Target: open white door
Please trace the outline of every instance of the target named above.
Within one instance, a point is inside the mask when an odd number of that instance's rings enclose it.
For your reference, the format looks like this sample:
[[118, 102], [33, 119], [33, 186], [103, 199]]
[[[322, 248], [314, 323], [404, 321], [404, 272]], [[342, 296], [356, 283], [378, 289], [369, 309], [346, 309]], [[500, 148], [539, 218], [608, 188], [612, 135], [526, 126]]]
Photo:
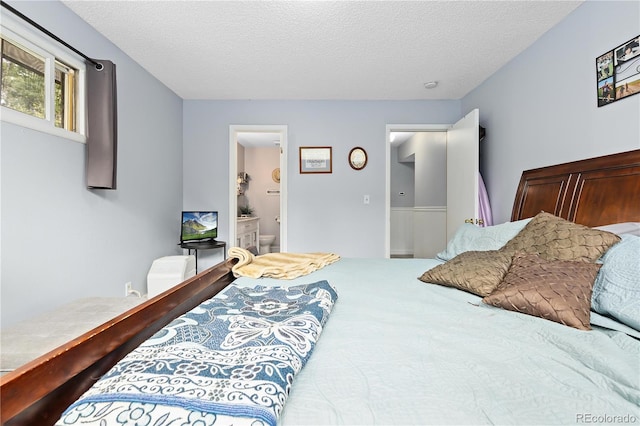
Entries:
[[479, 110], [475, 109], [451, 127], [447, 132], [447, 242], [451, 239], [458, 228], [466, 221], [476, 222], [478, 215], [478, 184], [479, 162]]

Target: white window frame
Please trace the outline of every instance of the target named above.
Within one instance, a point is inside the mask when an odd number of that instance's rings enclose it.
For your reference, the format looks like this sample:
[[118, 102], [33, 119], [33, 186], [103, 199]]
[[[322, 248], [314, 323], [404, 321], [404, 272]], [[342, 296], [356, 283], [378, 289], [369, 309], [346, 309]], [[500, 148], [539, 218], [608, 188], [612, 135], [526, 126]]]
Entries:
[[[68, 50], [11, 14], [3, 12], [2, 20], [0, 24], [0, 33], [4, 39], [33, 52], [45, 60], [45, 118], [36, 117], [7, 107], [0, 106], [0, 120], [21, 126], [86, 144], [86, 66], [84, 60], [79, 56]], [[55, 126], [55, 65], [56, 59], [77, 70], [77, 95], [75, 109], [75, 116], [76, 130], [72, 131]]]

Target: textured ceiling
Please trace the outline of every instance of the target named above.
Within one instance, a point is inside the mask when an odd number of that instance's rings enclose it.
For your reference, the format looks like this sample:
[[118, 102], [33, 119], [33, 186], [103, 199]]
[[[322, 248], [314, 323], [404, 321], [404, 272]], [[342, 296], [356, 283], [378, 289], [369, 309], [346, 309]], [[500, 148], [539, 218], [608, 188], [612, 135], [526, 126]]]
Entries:
[[[577, 7], [582, 1], [147, 1], [104, 1], [62, 0], [66, 5], [182, 98], [187, 99], [337, 99], [371, 100], [456, 99], [463, 97]], [[439, 81], [438, 87], [430, 90], [424, 89], [424, 82]]]

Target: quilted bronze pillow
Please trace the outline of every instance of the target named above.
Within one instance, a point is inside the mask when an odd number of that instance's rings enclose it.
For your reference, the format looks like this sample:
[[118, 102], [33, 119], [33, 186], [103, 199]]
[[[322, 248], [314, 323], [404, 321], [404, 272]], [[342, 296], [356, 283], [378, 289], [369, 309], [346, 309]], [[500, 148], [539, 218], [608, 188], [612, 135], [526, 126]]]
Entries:
[[425, 272], [419, 279], [428, 283], [433, 283], [456, 288], [484, 297], [490, 294], [502, 280], [507, 272], [511, 261], [511, 256], [496, 250], [486, 251], [469, 251], [461, 253], [452, 259]]
[[493, 293], [483, 299], [484, 303], [505, 309], [539, 317], [582, 330], [590, 330], [590, 313], [592, 289], [600, 264], [577, 261], [548, 261], [534, 254], [523, 254], [519, 253], [514, 256], [511, 265], [503, 281]]
[[595, 229], [574, 223], [545, 212], [541, 212], [532, 219], [516, 236], [506, 243], [502, 250], [513, 256], [516, 252], [537, 253], [543, 258], [549, 260], [568, 260], [592, 262], [597, 260], [608, 248], [620, 241], [620, 237], [612, 233]]

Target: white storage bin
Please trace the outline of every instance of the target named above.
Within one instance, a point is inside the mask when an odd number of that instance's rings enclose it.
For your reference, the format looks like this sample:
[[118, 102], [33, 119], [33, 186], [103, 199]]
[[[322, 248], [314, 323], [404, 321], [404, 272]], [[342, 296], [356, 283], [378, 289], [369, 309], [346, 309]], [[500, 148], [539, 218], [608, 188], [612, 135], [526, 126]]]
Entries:
[[192, 255], [176, 255], [162, 257], [154, 260], [147, 276], [147, 290], [148, 298], [151, 298], [165, 291], [187, 279], [196, 275], [195, 257]]

